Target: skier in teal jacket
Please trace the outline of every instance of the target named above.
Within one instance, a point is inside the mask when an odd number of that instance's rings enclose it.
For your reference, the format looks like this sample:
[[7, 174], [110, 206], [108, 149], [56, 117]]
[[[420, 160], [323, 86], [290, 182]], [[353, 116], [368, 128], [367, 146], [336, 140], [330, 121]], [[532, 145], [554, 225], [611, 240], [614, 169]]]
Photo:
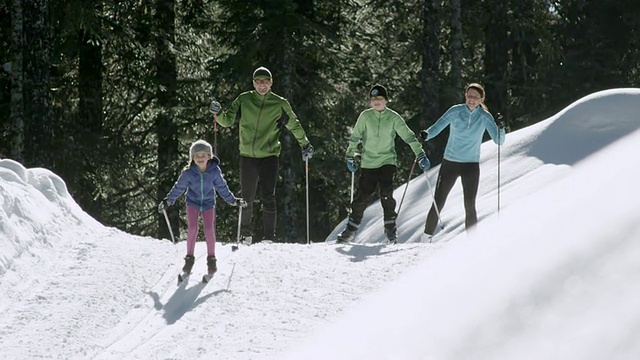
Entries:
[[452, 106], [430, 127], [419, 134], [423, 142], [432, 139], [448, 126], [450, 127], [449, 135], [435, 190], [435, 204], [431, 207], [426, 220], [423, 240], [430, 240], [435, 231], [438, 220], [438, 214], [445, 205], [446, 199], [458, 177], [461, 177], [466, 215], [465, 220], [465, 228], [469, 231], [477, 222], [477, 216], [475, 204], [479, 182], [479, 171], [480, 149], [484, 132], [487, 131], [493, 141], [501, 146], [505, 140], [506, 133], [503, 122], [496, 124], [495, 120], [484, 104], [485, 94], [484, 88], [480, 84], [472, 83], [465, 87], [465, 103]]
[[[398, 113], [387, 107], [388, 97], [386, 89], [381, 85], [374, 85], [370, 91], [371, 108], [364, 110], [359, 116], [353, 129], [346, 153], [347, 168], [354, 173], [360, 168], [360, 175], [356, 195], [351, 206], [351, 212], [346, 228], [338, 237], [337, 242], [348, 242], [354, 237], [363, 216], [364, 212], [377, 188], [379, 186], [380, 199], [384, 214], [384, 229], [386, 237], [391, 243], [395, 243], [397, 239], [395, 201], [393, 197], [393, 180], [396, 172], [397, 156], [395, 148], [395, 139], [397, 135], [409, 145], [417, 157], [418, 164], [425, 171], [429, 168], [430, 164], [415, 134], [406, 124], [404, 120]], [[361, 145], [361, 163], [357, 159], [357, 149]]]

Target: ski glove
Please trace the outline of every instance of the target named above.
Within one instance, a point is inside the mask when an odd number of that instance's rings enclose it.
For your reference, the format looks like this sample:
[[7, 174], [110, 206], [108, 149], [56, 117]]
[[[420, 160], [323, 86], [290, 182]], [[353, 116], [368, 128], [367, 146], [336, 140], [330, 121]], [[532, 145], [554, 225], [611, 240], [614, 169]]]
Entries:
[[235, 201], [230, 205], [235, 206], [236, 206], [240, 207], [245, 208], [249, 205], [247, 203], [244, 199], [240, 198], [235, 198]]
[[216, 115], [220, 113], [221, 109], [221, 105], [218, 101], [214, 100], [211, 101], [211, 102], [209, 111], [213, 114]]
[[353, 173], [355, 173], [358, 169], [359, 165], [356, 159], [348, 157], [350, 158], [346, 158], [346, 163], [349, 170]]
[[422, 142], [426, 142], [428, 137], [428, 132], [425, 130], [421, 130], [423, 131], [420, 131], [418, 136], [420, 141]]
[[505, 122], [503, 117], [501, 113], [497, 113], [496, 116], [496, 123], [499, 129], [504, 129], [505, 127]]
[[311, 144], [309, 142], [302, 150], [302, 157], [305, 162], [309, 160], [312, 156], [314, 152], [314, 150]]
[[158, 212], [160, 213], [164, 213], [169, 206], [169, 204], [164, 200], [163, 200], [159, 203], [158, 208]]
[[427, 171], [430, 167], [431, 166], [430, 162], [426, 156], [427, 155], [423, 152], [419, 154], [417, 158], [417, 161], [420, 167], [423, 171]]

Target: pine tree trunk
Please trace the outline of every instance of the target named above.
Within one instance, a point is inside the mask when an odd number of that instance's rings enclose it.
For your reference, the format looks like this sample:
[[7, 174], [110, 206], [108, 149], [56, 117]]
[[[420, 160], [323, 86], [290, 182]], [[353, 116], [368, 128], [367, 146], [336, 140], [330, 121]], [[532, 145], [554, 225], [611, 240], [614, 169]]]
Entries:
[[[282, 224], [281, 228], [284, 233], [284, 239], [288, 242], [295, 242], [299, 241], [296, 226], [300, 224], [301, 214], [305, 214], [298, 201], [296, 201], [295, 191], [298, 178], [293, 167], [294, 162], [292, 154], [296, 146], [293, 136], [285, 130], [281, 137], [282, 145], [282, 155], [280, 161], [281, 174], [283, 179], [282, 196], [278, 196], [283, 209], [278, 222]], [[284, 64], [287, 71], [284, 75], [283, 82], [285, 90], [285, 97], [288, 99], [295, 111], [295, 103], [292, 88], [291, 73], [296, 70], [289, 58], [291, 53], [284, 51]], [[290, 49], [290, 47], [285, 45], [283, 49]]]
[[24, 47], [23, 42], [24, 34], [23, 29], [24, 23], [23, 15], [22, 0], [12, 0], [12, 38], [13, 52], [14, 56], [11, 62], [11, 71], [10, 75], [11, 81], [11, 113], [10, 117], [11, 129], [11, 143], [9, 156], [13, 159], [19, 162], [24, 162], [24, 120], [23, 83], [24, 79], [23, 68], [23, 57]]
[[79, 99], [78, 110], [83, 136], [76, 141], [83, 141], [78, 147], [87, 150], [82, 152], [81, 173], [78, 174], [79, 190], [75, 197], [81, 207], [94, 218], [101, 219], [101, 197], [97, 196], [97, 183], [96, 178], [101, 170], [99, 157], [105, 153], [104, 144], [102, 140], [103, 131], [102, 100], [102, 45], [96, 37], [84, 30], [79, 30], [79, 43], [78, 86]]
[[449, 84], [453, 90], [451, 93], [454, 94], [455, 98], [446, 99], [446, 103], [455, 103], [460, 98], [460, 94], [464, 86], [462, 74], [462, 63], [463, 55], [462, 34], [461, 11], [461, 5], [460, 0], [453, 0], [450, 2], [451, 12], [450, 22], [451, 32], [448, 49], [451, 54], [451, 71], [449, 75]]
[[25, 130], [24, 134], [25, 144], [25, 162], [27, 166], [51, 167], [53, 163], [52, 156], [55, 153], [52, 148], [52, 119], [50, 87], [50, 34], [51, 30], [49, 8], [49, 0], [31, 0], [23, 2], [24, 25], [23, 66], [23, 105], [24, 122]]
[[[158, 144], [157, 163], [158, 167], [157, 172], [158, 187], [157, 194], [158, 201], [163, 199], [174, 183], [179, 173], [178, 155], [178, 140], [177, 127], [174, 121], [174, 108], [176, 104], [177, 90], [177, 77], [176, 58], [171, 50], [175, 40], [175, 2], [171, 0], [157, 0], [155, 18], [157, 27], [154, 42], [156, 54], [154, 59], [155, 77], [157, 89], [156, 94], [159, 110], [155, 120], [157, 132]], [[169, 213], [174, 236], [179, 237], [179, 209], [174, 207]], [[159, 228], [158, 237], [170, 239], [170, 233], [163, 215], [159, 214], [158, 218]]]
[[439, 110], [438, 106], [439, 100], [439, 87], [438, 80], [440, 56], [440, 44], [439, 40], [440, 32], [440, 21], [439, 17], [440, 9], [440, 2], [436, 0], [424, 0], [424, 4], [422, 14], [422, 22], [423, 26], [421, 39], [422, 61], [422, 67], [420, 72], [421, 94], [421, 119], [420, 124], [421, 128], [425, 129], [435, 120]]
[[485, 27], [485, 55], [484, 59], [485, 69], [485, 76], [484, 85], [486, 92], [486, 98], [485, 102], [492, 113], [499, 112], [505, 112], [507, 107], [507, 85], [509, 69], [509, 52], [510, 48], [508, 34], [509, 27], [508, 18], [508, 3], [497, 0], [489, 4], [491, 11], [489, 17], [490, 18]]

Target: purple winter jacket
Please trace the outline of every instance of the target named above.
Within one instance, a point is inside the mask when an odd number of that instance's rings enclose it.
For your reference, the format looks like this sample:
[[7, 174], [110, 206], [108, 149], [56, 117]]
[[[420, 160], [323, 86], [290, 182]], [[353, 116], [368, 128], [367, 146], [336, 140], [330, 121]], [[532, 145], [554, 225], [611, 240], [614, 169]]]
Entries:
[[206, 171], [202, 173], [198, 170], [197, 165], [193, 163], [181, 173], [178, 179], [165, 199], [170, 206], [186, 191], [186, 204], [198, 207], [201, 212], [202, 211], [215, 207], [216, 197], [216, 191], [228, 203], [232, 205], [235, 203], [235, 196], [230, 190], [222, 174], [221, 170], [218, 166], [220, 162], [218, 158], [214, 156], [208, 163]]

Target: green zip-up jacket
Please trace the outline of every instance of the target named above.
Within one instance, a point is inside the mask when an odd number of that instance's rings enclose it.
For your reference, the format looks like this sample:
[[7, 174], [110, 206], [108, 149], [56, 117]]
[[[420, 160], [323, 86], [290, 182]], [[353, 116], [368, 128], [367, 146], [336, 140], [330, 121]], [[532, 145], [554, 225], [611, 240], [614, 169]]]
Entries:
[[272, 156], [279, 156], [281, 151], [281, 145], [279, 138], [281, 130], [286, 127], [294, 136], [303, 149], [309, 143], [306, 134], [291, 106], [286, 99], [270, 91], [263, 96], [254, 90], [241, 93], [231, 104], [229, 108], [218, 115], [217, 122], [224, 127], [230, 127], [237, 119], [239, 123], [239, 148], [241, 156], [256, 158], [264, 158]]
[[409, 145], [416, 156], [423, 152], [421, 144], [417, 139], [414, 132], [407, 126], [403, 118], [396, 112], [391, 109], [387, 108], [379, 112], [371, 107], [360, 114], [353, 129], [352, 133], [346, 153], [346, 158], [354, 158], [359, 144], [362, 143], [361, 156], [361, 168], [370, 169], [374, 169], [379, 168], [385, 165], [397, 165], [397, 154], [395, 148], [395, 140], [396, 136], [400, 136], [403, 141]]

